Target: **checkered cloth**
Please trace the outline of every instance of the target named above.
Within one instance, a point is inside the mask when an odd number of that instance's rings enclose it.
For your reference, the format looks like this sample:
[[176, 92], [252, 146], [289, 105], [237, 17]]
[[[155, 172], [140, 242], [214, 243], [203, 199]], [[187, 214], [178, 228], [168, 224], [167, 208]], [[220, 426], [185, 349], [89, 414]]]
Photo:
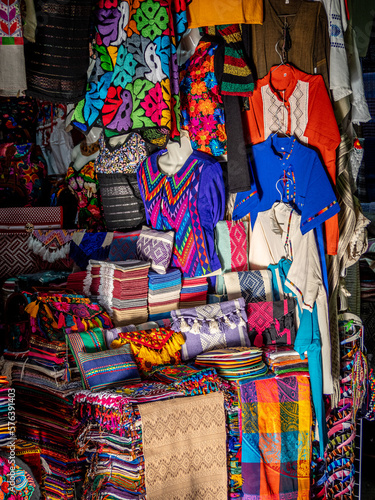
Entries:
[[271, 378], [265, 378], [241, 383], [240, 387], [242, 459], [242, 468], [244, 500], [260, 500], [291, 499], [306, 500], [310, 498], [310, 462], [311, 450], [310, 435], [312, 420], [309, 379], [302, 376], [294, 376], [281, 379]]

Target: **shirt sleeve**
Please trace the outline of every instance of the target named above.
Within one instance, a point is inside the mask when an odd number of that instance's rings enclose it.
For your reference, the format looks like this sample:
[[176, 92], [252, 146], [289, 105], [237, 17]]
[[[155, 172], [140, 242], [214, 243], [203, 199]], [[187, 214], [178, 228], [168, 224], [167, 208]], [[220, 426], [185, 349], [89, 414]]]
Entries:
[[301, 212], [301, 230], [302, 234], [306, 234], [310, 230], [315, 228], [338, 213], [340, 208], [331, 184], [322, 164], [319, 159], [318, 155], [310, 150], [312, 154], [312, 164], [309, 175], [305, 176], [302, 190], [297, 189], [298, 193], [296, 202]]
[[[203, 188], [202, 196], [199, 197], [199, 206], [198, 208], [202, 223], [206, 227], [215, 227], [218, 221], [224, 219], [225, 205], [225, 190], [223, 176], [221, 167], [219, 163], [215, 162], [205, 168], [202, 173], [201, 184]], [[205, 206], [203, 210], [200, 209], [203, 203]]]

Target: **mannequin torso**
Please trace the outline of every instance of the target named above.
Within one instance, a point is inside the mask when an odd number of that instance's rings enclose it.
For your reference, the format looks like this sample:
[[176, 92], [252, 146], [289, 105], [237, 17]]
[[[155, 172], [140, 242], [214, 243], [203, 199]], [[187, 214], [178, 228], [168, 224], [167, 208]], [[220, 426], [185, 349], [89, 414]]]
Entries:
[[158, 161], [158, 166], [160, 171], [165, 174], [169, 176], [176, 174], [185, 163], [186, 161], [193, 152], [193, 148], [192, 148], [188, 134], [182, 130], [181, 135], [181, 143], [169, 141], [167, 145], [167, 152], [159, 156]]
[[84, 141], [73, 148], [71, 158], [73, 163], [73, 167], [76, 171], [80, 171], [84, 165], [90, 162], [95, 160], [99, 154], [99, 143], [94, 143], [87, 146]]

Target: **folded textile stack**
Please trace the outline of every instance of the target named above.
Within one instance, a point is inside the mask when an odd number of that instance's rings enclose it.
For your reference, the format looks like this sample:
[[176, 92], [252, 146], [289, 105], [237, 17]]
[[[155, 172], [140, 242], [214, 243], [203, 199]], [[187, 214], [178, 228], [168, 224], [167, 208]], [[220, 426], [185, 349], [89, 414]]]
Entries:
[[14, 391], [10, 390], [10, 385], [8, 380], [6, 376], [0, 376], [0, 447], [4, 447], [7, 446], [15, 440], [15, 424], [16, 426], [15, 415], [14, 400], [15, 396]]
[[265, 361], [271, 371], [278, 377], [285, 377], [295, 375], [304, 375], [309, 376], [308, 363], [307, 356], [302, 360], [299, 354], [290, 346], [284, 345], [282, 346], [269, 346], [263, 347]]
[[104, 307], [111, 316], [116, 327], [145, 322], [148, 318], [147, 298], [148, 292], [148, 274], [150, 263], [136, 260], [132, 260], [113, 262], [96, 261], [90, 260], [87, 270], [87, 276], [84, 290], [86, 294], [98, 298], [99, 303]]
[[251, 378], [255, 378], [265, 374], [268, 370], [262, 358], [262, 353], [261, 349], [254, 347], [231, 347], [226, 349], [219, 349], [206, 352], [198, 355], [195, 362], [198, 366], [207, 366], [214, 367], [221, 377], [229, 381], [233, 381]]
[[75, 414], [82, 424], [81, 432], [77, 441], [78, 453], [86, 456], [89, 465], [83, 489], [82, 500], [97, 498], [133, 500], [145, 500], [144, 461], [142, 443], [142, 431], [139, 411], [137, 403], [158, 401], [183, 395], [167, 385], [154, 382], [147, 382], [135, 386], [116, 390], [111, 390], [94, 394], [88, 391], [81, 391], [76, 394], [74, 401]]
[[182, 285], [180, 299], [180, 308], [189, 308], [207, 304], [207, 293], [208, 289], [207, 278], [203, 277], [198, 277], [192, 278], [182, 277]]
[[168, 269], [166, 274], [159, 274], [151, 270], [149, 272], [149, 285], [148, 296], [149, 318], [150, 321], [154, 321], [166, 317], [166, 318], [170, 317], [169, 312], [179, 308], [180, 295], [181, 289], [181, 273], [179, 269]]
[[[66, 347], [63, 342], [49, 342], [42, 338], [33, 336], [31, 340], [31, 356], [20, 360], [5, 361], [4, 373], [11, 373], [12, 385], [16, 393], [17, 431], [17, 437], [40, 446], [41, 456], [47, 463], [49, 470], [42, 488], [47, 498], [53, 500], [74, 498], [74, 483], [81, 480], [83, 460], [75, 458], [75, 444], [78, 428], [78, 422], [73, 416], [72, 406], [74, 393], [82, 387], [77, 370], [71, 369], [74, 376], [71, 381], [65, 380], [71, 375], [66, 366]], [[69, 363], [73, 364], [73, 358], [69, 358]]]
[[77, 293], [78, 294], [84, 294], [84, 281], [86, 278], [87, 272], [85, 271], [81, 271], [73, 273], [72, 273], [68, 276], [67, 281], [67, 288]]

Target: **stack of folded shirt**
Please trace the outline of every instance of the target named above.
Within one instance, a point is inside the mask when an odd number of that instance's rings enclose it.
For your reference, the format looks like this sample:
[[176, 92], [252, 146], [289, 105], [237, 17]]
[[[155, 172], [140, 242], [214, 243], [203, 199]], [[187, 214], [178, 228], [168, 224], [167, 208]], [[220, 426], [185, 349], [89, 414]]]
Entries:
[[164, 274], [159, 274], [151, 270], [149, 272], [149, 287], [148, 296], [149, 318], [150, 322], [164, 318], [170, 317], [169, 312], [179, 308], [181, 285], [181, 273], [179, 269], [170, 269]]
[[294, 350], [292, 346], [267, 346], [263, 347], [265, 360], [271, 371], [278, 377], [297, 375], [309, 375], [307, 357], [302, 360], [299, 354]]
[[148, 294], [148, 274], [150, 263], [137, 260], [132, 260], [113, 262], [109, 262], [90, 260], [87, 269], [87, 276], [84, 289], [85, 294], [98, 301], [106, 310], [111, 316], [116, 327], [145, 322], [148, 318], [147, 298]]
[[229, 381], [234, 381], [258, 377], [264, 375], [268, 369], [262, 358], [262, 350], [256, 347], [232, 347], [230, 348], [213, 350], [198, 355], [195, 362], [198, 366], [205, 366], [214, 367], [219, 375], [223, 378]]
[[9, 446], [15, 439], [15, 409], [14, 405], [15, 401], [15, 395], [14, 391], [10, 391], [10, 385], [8, 380], [6, 376], [0, 376], [0, 447]]
[[69, 290], [73, 290], [75, 293], [80, 294], [84, 294], [84, 281], [86, 277], [87, 273], [86, 271], [81, 271], [73, 273], [72, 273], [68, 276], [67, 281], [67, 287]]
[[207, 303], [207, 295], [208, 287], [207, 278], [203, 277], [199, 277], [191, 278], [183, 277], [182, 281], [182, 285], [180, 299], [180, 309], [196, 307]]

